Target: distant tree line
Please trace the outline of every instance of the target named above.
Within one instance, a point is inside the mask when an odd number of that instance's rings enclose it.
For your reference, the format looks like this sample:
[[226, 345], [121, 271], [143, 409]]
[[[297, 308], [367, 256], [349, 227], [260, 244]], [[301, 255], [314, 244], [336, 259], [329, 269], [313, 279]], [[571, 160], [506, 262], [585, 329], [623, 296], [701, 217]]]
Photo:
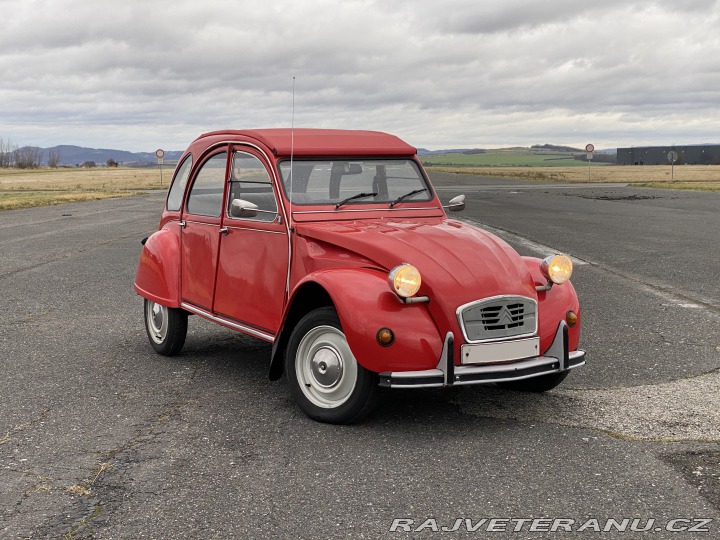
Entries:
[[541, 149], [563, 152], [568, 152], [573, 153], [578, 152], [582, 152], [583, 150], [576, 148], [568, 146], [557, 145], [549, 144], [544, 144], [542, 145], [532, 145], [531, 148], [536, 149]]
[[[617, 164], [617, 155], [609, 153], [594, 153], [592, 161], [600, 163], [608, 163]], [[585, 153], [575, 155], [574, 158], [576, 160], [586, 161], [587, 157]]]
[[[42, 163], [44, 155], [43, 150], [37, 147], [29, 146], [20, 147], [12, 144], [10, 140], [6, 141], [0, 137], [0, 168], [5, 168], [14, 167], [20, 169], [39, 168]], [[60, 165], [60, 152], [56, 150], [49, 150], [47, 162], [49, 167], [55, 168]]]

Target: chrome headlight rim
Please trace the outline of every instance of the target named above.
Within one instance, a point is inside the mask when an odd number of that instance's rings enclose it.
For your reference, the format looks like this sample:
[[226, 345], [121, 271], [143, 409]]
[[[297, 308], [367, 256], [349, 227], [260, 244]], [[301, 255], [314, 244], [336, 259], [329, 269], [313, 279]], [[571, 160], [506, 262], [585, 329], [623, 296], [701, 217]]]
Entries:
[[420, 272], [414, 265], [407, 263], [402, 263], [391, 270], [388, 274], [388, 283], [392, 291], [399, 297], [403, 299], [412, 297], [416, 295], [420, 288], [422, 280]]
[[573, 272], [573, 263], [569, 256], [559, 253], [555, 253], [543, 259], [540, 268], [544, 276], [551, 282], [557, 285], [560, 285], [570, 280]]

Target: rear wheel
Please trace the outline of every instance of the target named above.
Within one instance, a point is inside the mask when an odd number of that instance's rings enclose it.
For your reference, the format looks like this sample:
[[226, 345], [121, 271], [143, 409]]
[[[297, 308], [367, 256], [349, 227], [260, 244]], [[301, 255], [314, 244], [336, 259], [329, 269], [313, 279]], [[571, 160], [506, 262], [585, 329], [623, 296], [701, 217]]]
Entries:
[[539, 393], [551, 390], [561, 384], [569, 374], [568, 370], [560, 372], [516, 381], [499, 382], [497, 385], [502, 388], [515, 391]]
[[151, 345], [157, 353], [167, 356], [177, 355], [181, 350], [185, 341], [187, 330], [187, 312], [180, 309], [166, 307], [146, 299], [144, 305], [144, 315], [146, 331]]
[[349, 424], [359, 421], [370, 412], [376, 401], [378, 385], [378, 376], [359, 365], [353, 355], [343, 332], [335, 308], [325, 307], [311, 312], [301, 319], [291, 334], [286, 354], [285, 367], [292, 394], [299, 405], [308, 416], [318, 421], [336, 424]]

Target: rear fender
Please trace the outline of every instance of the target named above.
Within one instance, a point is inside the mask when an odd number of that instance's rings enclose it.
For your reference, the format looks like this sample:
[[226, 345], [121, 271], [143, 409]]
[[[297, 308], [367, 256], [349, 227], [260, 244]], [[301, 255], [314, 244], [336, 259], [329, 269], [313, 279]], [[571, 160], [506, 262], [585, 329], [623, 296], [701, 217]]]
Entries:
[[[578, 349], [581, 324], [581, 315], [578, 297], [572, 284], [569, 281], [560, 285], [553, 285], [549, 291], [538, 291], [538, 334], [541, 340], [541, 350], [543, 355], [550, 346], [561, 320], [566, 320], [566, 313], [571, 310], [577, 314], [579, 321], [572, 327], [568, 326], [568, 351], [574, 351]], [[541, 286], [546, 284], [547, 280], [540, 269], [541, 260], [533, 257], [523, 257], [536, 285]]]
[[179, 235], [180, 231], [178, 223], [168, 223], [164, 228], [151, 235], [145, 242], [139, 260], [134, 287], [139, 295], [149, 300], [168, 307], [177, 308], [180, 304], [180, 242]]
[[[298, 292], [310, 287], [320, 288], [337, 311], [342, 327], [353, 354], [360, 365], [373, 372], [418, 370], [435, 368], [442, 349], [443, 341], [425, 304], [403, 304], [389, 288], [386, 273], [370, 269], [324, 269], [307, 276], [296, 286], [285, 313], [298, 313]], [[278, 378], [281, 374], [284, 349], [296, 321], [312, 309], [305, 309], [302, 315], [294, 317], [294, 322], [284, 322], [282, 331], [276, 342], [271, 368], [271, 378]], [[383, 346], [376, 339], [377, 332], [383, 328], [391, 329], [395, 337], [391, 345]]]

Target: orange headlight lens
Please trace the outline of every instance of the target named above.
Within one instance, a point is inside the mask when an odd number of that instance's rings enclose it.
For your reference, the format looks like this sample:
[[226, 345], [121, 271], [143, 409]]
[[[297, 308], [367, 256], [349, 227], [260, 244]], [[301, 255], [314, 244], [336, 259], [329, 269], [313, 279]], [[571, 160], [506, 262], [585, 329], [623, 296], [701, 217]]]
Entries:
[[421, 275], [417, 268], [409, 264], [405, 263], [394, 268], [388, 275], [388, 281], [392, 290], [400, 297], [407, 298], [414, 296], [420, 288], [421, 284]]
[[565, 255], [556, 254], [548, 257], [543, 260], [541, 265], [541, 269], [544, 275], [555, 284], [562, 284], [569, 280], [573, 271], [573, 264], [569, 257]]

